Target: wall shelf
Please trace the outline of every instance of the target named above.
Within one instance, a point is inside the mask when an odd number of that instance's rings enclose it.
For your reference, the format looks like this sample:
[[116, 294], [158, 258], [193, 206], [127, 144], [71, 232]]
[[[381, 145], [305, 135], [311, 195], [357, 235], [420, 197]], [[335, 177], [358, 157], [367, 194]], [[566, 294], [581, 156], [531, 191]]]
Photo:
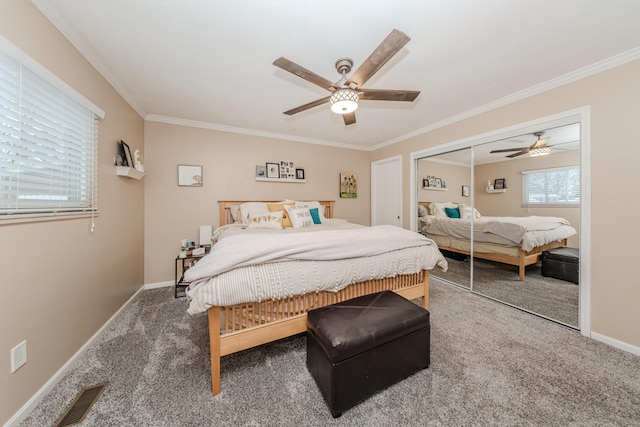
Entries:
[[267, 182], [277, 182], [296, 183], [306, 183], [306, 179], [297, 179], [277, 178], [264, 178], [256, 177], [255, 179], [256, 181]]
[[140, 180], [141, 179], [145, 176], [145, 173], [137, 170], [137, 169], [129, 167], [123, 166], [116, 166], [116, 171], [117, 175]]
[[447, 191], [447, 188], [428, 187], [422, 187], [423, 190], [441, 191]]
[[506, 192], [506, 188], [502, 188], [504, 189], [495, 189], [491, 190], [487, 189], [485, 191], [490, 194], [497, 193], [504, 193]]

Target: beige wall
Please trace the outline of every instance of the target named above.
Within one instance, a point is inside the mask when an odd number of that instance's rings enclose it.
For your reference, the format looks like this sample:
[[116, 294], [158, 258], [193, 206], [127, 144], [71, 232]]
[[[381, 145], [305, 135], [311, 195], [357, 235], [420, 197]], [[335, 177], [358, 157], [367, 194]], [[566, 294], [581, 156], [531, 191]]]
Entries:
[[[147, 121], [145, 127], [145, 165], [147, 173], [145, 181], [145, 282], [149, 284], [174, 280], [174, 263], [182, 238], [199, 241], [199, 225], [219, 226], [219, 213], [218, 200], [271, 200], [292, 199], [335, 200], [335, 216], [366, 225], [370, 225], [370, 165], [368, 152], [243, 135], [206, 129], [181, 126]], [[282, 160], [294, 161], [297, 167], [305, 169], [305, 183], [256, 182], [254, 166]], [[177, 164], [203, 165], [203, 187], [177, 187]], [[339, 199], [339, 172], [351, 172], [359, 174], [359, 190], [357, 199]]]
[[[122, 305], [143, 283], [143, 183], [116, 176], [113, 161], [117, 140], [124, 139], [134, 149], [143, 147], [143, 121], [89, 64], [34, 7], [31, 2], [22, 0], [2, 0], [0, 19], [0, 34], [20, 48], [106, 112], [106, 118], [100, 122], [99, 156], [99, 212], [95, 232], [90, 233], [90, 218], [8, 225], [0, 225], [0, 258], [2, 262], [2, 279], [0, 283], [0, 323], [2, 327], [0, 338], [0, 425], [4, 423], [41, 388]], [[10, 349], [27, 339], [27, 364], [14, 373], [10, 374]]]
[[[640, 311], [637, 306], [640, 296], [635, 266], [636, 249], [640, 236], [639, 228], [630, 228], [627, 222], [611, 217], [615, 207], [624, 204], [626, 213], [640, 209], [640, 198], [634, 197], [638, 193], [636, 184], [640, 179], [640, 168], [636, 165], [640, 154], [640, 146], [637, 142], [640, 131], [640, 61], [630, 63], [511, 104], [432, 131], [403, 142], [379, 149], [372, 154], [372, 161], [400, 154], [404, 156], [405, 164], [410, 164], [410, 152], [468, 138], [585, 106], [591, 106], [591, 167], [592, 193], [590, 243], [592, 254], [591, 277], [591, 320], [592, 332], [636, 347], [640, 347], [640, 334], [637, 327], [640, 323]], [[409, 186], [405, 185], [404, 196], [404, 221], [409, 224]], [[404, 172], [404, 182], [409, 183], [409, 167]]]

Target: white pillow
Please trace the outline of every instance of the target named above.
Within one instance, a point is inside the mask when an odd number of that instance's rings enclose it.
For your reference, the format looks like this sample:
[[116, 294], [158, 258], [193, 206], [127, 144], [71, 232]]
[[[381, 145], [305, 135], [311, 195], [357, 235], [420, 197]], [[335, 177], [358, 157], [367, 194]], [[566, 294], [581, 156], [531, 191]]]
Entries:
[[251, 212], [258, 213], [269, 213], [269, 210], [266, 203], [262, 202], [247, 202], [240, 205], [241, 218], [241, 222], [246, 225], [250, 224], [249, 223], [249, 215]]
[[441, 217], [448, 218], [448, 217], [444, 209], [446, 207], [450, 208], [454, 208], [458, 207], [458, 205], [451, 202], [446, 202], [442, 203], [438, 202], [431, 202], [429, 206], [429, 208], [431, 215], [433, 215]]
[[260, 213], [252, 212], [249, 213], [249, 219], [248, 228], [280, 229], [282, 229], [283, 211], [275, 211], [273, 212]]
[[309, 209], [318, 208], [320, 219], [322, 223], [326, 222], [327, 219], [324, 214], [325, 214], [325, 207], [318, 202], [319, 201], [314, 201], [304, 202], [296, 201], [294, 206], [303, 206], [309, 208]]
[[241, 217], [240, 206], [238, 205], [230, 205], [229, 208], [230, 213], [234, 223], [240, 223], [241, 221]]
[[428, 212], [427, 213], [427, 208], [423, 205], [419, 205], [418, 208], [418, 217], [422, 217], [427, 216]]
[[284, 206], [289, 215], [293, 228], [297, 228], [308, 227], [313, 225], [313, 220], [310, 213], [308, 206]]
[[471, 219], [472, 217], [472, 210], [473, 212], [474, 218], [477, 219], [481, 217], [481, 215], [477, 209], [473, 208], [473, 211], [471, 207], [465, 204], [458, 204], [458, 206], [460, 213], [460, 218], [463, 219]]

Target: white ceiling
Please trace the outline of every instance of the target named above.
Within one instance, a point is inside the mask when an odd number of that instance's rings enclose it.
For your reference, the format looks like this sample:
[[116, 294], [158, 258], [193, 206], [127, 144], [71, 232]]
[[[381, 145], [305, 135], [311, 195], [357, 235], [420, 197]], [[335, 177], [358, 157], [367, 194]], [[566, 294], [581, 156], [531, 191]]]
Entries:
[[[145, 119], [279, 138], [364, 149], [372, 149], [396, 142], [449, 122], [568, 81], [640, 57], [640, 0], [393, 0], [313, 1], [309, 0], [245, 1], [189, 0], [31, 0], [42, 11]], [[364, 88], [420, 90], [415, 102], [361, 101], [355, 125], [345, 126], [341, 117], [330, 112], [328, 103], [289, 117], [283, 111], [329, 95], [326, 91], [271, 64], [281, 55], [333, 82], [340, 78], [334, 67], [336, 59], [347, 56], [354, 60], [354, 71], [395, 27], [413, 39], [366, 83]]]

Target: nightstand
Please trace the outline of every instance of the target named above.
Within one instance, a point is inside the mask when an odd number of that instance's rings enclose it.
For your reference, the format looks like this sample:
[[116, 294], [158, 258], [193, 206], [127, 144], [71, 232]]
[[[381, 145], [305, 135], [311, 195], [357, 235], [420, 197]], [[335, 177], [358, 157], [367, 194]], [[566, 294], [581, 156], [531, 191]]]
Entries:
[[202, 258], [208, 253], [208, 250], [205, 254], [199, 255], [188, 255], [182, 259], [179, 255], [175, 258], [175, 293], [174, 291], [175, 298], [182, 297], [186, 296], [185, 292], [190, 283], [184, 280], [184, 274], [187, 270], [198, 262]]

